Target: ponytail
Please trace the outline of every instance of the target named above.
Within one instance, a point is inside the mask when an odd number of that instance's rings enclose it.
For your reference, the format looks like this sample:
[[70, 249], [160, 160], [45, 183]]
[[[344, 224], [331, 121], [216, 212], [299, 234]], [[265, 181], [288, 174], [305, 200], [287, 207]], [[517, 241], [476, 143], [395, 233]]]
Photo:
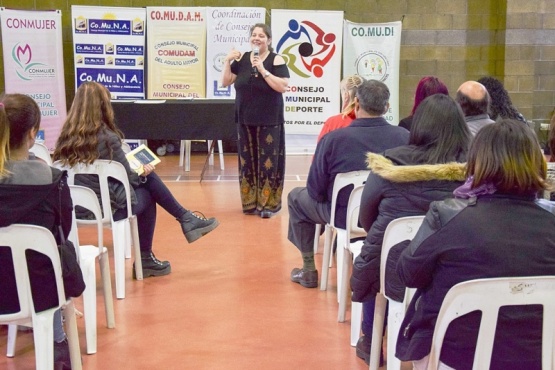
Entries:
[[0, 178], [5, 177], [8, 173], [6, 167], [6, 163], [9, 157], [9, 148], [10, 128], [4, 104], [0, 101]]

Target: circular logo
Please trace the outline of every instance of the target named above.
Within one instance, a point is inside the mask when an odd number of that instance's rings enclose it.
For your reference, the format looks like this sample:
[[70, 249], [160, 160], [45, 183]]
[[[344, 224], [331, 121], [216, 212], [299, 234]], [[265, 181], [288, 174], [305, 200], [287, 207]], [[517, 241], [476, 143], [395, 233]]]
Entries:
[[219, 53], [215, 55], [213, 59], [213, 67], [219, 72], [221, 72], [223, 69], [223, 65], [225, 60], [226, 54], [224, 53]]
[[388, 71], [389, 67], [389, 62], [385, 56], [381, 53], [377, 51], [370, 51], [362, 54], [358, 57], [355, 63], [356, 68], [358, 74], [366, 79], [372, 79], [381, 81], [385, 81], [389, 75]]

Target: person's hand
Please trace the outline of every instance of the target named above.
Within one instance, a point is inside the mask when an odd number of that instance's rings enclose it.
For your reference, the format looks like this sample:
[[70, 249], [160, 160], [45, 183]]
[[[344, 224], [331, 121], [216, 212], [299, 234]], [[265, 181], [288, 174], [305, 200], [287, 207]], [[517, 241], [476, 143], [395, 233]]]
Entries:
[[241, 56], [241, 52], [237, 50], [234, 48], [232, 48], [232, 49], [227, 55], [225, 59], [226, 61], [231, 63], [234, 60], [238, 60]]
[[154, 166], [150, 164], [145, 164], [147, 165], [143, 165], [143, 170], [144, 172], [140, 175], [144, 177], [145, 177], [149, 175], [149, 174], [155, 170], [155, 168]]
[[265, 69], [263, 65], [263, 63], [260, 57], [258, 56], [253, 56], [252, 67], [255, 67], [261, 75], [263, 73]]

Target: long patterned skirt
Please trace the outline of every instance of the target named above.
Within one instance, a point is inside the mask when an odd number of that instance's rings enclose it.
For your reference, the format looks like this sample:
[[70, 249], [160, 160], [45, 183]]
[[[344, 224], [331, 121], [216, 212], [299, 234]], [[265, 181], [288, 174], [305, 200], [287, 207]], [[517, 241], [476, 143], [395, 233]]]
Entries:
[[283, 190], [285, 167], [285, 142], [284, 125], [272, 126], [249, 126], [238, 124], [238, 142], [239, 176], [242, 206], [243, 212], [250, 213], [266, 210], [276, 212], [281, 209], [281, 199]]

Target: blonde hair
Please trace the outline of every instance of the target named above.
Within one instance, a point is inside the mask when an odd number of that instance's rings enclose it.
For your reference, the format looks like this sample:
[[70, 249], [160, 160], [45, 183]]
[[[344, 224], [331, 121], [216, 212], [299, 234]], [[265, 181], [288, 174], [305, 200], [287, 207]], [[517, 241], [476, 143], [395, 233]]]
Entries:
[[9, 139], [10, 133], [8, 120], [5, 109], [4, 104], [0, 102], [0, 178], [5, 177], [9, 173], [6, 168], [6, 161], [8, 160], [10, 151], [9, 150]]
[[357, 88], [366, 80], [364, 78], [358, 75], [352, 75], [346, 77], [342, 80], [340, 85], [342, 91], [348, 92], [348, 102], [345, 106], [341, 113], [344, 118], [349, 115], [353, 112], [355, 104], [354, 100], [355, 100]]

